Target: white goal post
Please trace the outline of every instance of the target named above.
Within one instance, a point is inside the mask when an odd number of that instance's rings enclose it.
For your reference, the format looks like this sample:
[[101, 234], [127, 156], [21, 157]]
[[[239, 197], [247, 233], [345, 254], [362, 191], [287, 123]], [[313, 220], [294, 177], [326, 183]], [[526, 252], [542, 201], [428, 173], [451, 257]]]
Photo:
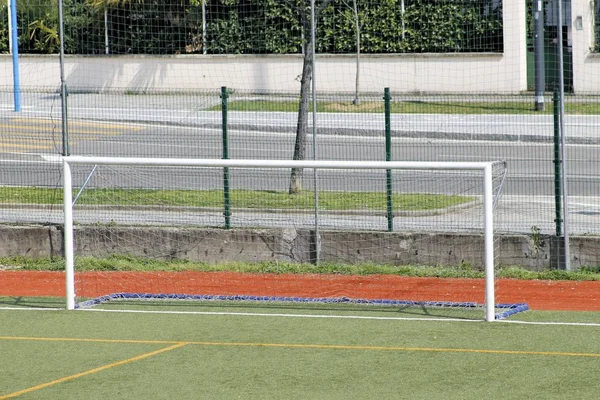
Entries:
[[494, 211], [493, 166], [498, 162], [425, 162], [397, 161], [324, 161], [258, 160], [190, 159], [166, 158], [135, 158], [113, 157], [66, 156], [62, 158], [63, 168], [64, 212], [64, 242], [66, 277], [66, 308], [72, 311], [75, 307], [74, 234], [73, 223], [73, 200], [72, 173], [71, 166], [76, 164], [126, 166], [160, 166], [183, 167], [232, 168], [298, 168], [318, 170], [352, 169], [371, 170], [448, 170], [452, 171], [463, 170], [480, 171], [482, 180], [484, 220], [485, 316], [486, 321], [493, 321], [495, 317], [494, 268], [494, 238], [493, 215]]

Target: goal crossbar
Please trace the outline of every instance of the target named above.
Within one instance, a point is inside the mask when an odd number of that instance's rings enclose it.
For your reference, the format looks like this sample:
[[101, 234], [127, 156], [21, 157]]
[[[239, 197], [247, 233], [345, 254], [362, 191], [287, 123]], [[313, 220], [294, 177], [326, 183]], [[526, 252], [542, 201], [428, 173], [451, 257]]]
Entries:
[[395, 161], [338, 161], [316, 160], [271, 160], [223, 159], [147, 158], [105, 157], [77, 156], [64, 156], [62, 160], [63, 169], [64, 211], [64, 239], [66, 279], [66, 309], [73, 310], [75, 306], [73, 203], [71, 164], [106, 165], [171, 166], [188, 167], [231, 168], [294, 168], [317, 169], [354, 169], [387, 170], [401, 169], [408, 170], [481, 170], [483, 183], [485, 278], [485, 321], [495, 321], [494, 264], [493, 202], [493, 166], [498, 162], [459, 162]]
[[248, 167], [255, 168], [295, 168], [318, 169], [380, 169], [443, 170], [483, 170], [487, 167], [491, 168], [498, 161], [488, 162], [441, 162], [419, 161], [343, 161], [321, 160], [261, 160], [239, 159], [197, 159], [175, 158], [151, 158], [117, 157], [71, 156], [62, 157], [63, 162], [70, 164], [130, 165], [210, 167], [219, 168], [227, 167], [238, 168]]

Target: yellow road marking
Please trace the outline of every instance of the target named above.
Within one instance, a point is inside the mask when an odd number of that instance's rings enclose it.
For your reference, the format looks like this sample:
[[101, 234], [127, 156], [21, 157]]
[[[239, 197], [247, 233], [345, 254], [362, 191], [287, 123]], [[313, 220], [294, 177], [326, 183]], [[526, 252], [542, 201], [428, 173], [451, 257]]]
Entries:
[[16, 143], [4, 143], [0, 142], [0, 147], [7, 148], [15, 148], [36, 149], [46, 149], [50, 147], [53, 147], [54, 143], [49, 143], [45, 145], [22, 144]]
[[142, 354], [128, 359], [116, 362], [75, 374], [61, 378], [25, 389], [5, 395], [0, 395], [0, 400], [3, 400], [16, 397], [24, 394], [33, 392], [68, 381], [73, 380], [119, 366], [141, 360], [149, 357], [176, 349], [187, 345], [187, 342], [179, 342], [171, 346], [147, 353]]
[[[37, 149], [46, 149], [55, 147], [56, 143], [56, 139], [48, 135], [48, 130], [54, 130], [58, 131], [60, 128], [60, 121], [45, 119], [30, 119], [16, 118], [7, 123], [0, 124], [0, 129], [5, 127], [8, 131], [0, 133], [0, 148], [5, 149], [26, 149], [30, 150]], [[70, 134], [74, 143], [81, 140], [99, 140], [109, 136], [116, 136], [129, 131], [140, 131], [144, 127], [124, 124], [100, 123], [81, 121], [70, 122]], [[28, 133], [27, 137], [23, 137], [24, 133]]]
[[[99, 122], [75, 121], [69, 120], [69, 127], [75, 126], [94, 127], [117, 129], [129, 129], [140, 130], [144, 127], [126, 123], [119, 124]], [[62, 123], [61, 120], [41, 119], [29, 119], [17, 118], [10, 121], [18, 123], [24, 123], [25, 125], [30, 124], [30, 126], [41, 125], [52, 125], [61, 126]]]
[[54, 141], [57, 136], [50, 135], [30, 135], [14, 134], [8, 133], [10, 134], [3, 134], [0, 136], [0, 140], [3, 141], [34, 142]]
[[[488, 354], [511, 355], [533, 355], [552, 356], [575, 357], [596, 357], [600, 358], [600, 353], [589, 353], [545, 351], [504, 350], [482, 349], [438, 348], [405, 347], [397, 346], [377, 346], [355, 345], [330, 345], [308, 344], [264, 343], [242, 342], [219, 342], [187, 341], [185, 344], [203, 346], [258, 347], [285, 348], [316, 349], [360, 350], [382, 351], [425, 352], [456, 353], [471, 353]], [[0, 336], [0, 340], [31, 341], [52, 341], [83, 342], [145, 344], [176, 344], [181, 342], [172, 341], [150, 340], [95, 339], [79, 338], [55, 338], [33, 337], [22, 337]]]
[[[133, 131], [138, 131], [142, 128], [128, 129], [123, 127], [117, 128], [108, 128], [102, 129], [94, 127], [87, 127], [83, 126], [85, 127], [71, 128], [69, 129], [69, 133], [82, 134], [96, 133], [102, 135], [118, 135], [124, 132]], [[9, 125], [4, 125], [0, 124], [0, 128], [7, 128], [12, 130], [12, 132], [26, 132], [43, 133], [47, 133], [49, 127], [35, 126]], [[60, 132], [62, 130], [57, 127], [56, 132]], [[3, 136], [7, 134], [10, 135], [11, 131], [7, 133], [3, 133]]]
[[[125, 132], [138, 131], [144, 129], [143, 127], [129, 124], [118, 124], [110, 123], [79, 121], [74, 121], [69, 123], [69, 132], [72, 134], [88, 134], [111, 135], [118, 135]], [[54, 130], [58, 131], [62, 129], [61, 125], [59, 120], [41, 119], [14, 119], [7, 123], [0, 124], [0, 128], [5, 128], [9, 130], [2, 135], [10, 134], [12, 132], [34, 132]]]

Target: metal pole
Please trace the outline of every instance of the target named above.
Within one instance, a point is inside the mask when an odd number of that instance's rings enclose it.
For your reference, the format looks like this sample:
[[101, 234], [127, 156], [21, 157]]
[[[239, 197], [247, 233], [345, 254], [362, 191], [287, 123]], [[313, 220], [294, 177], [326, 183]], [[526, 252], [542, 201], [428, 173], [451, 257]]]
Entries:
[[555, 227], [556, 237], [558, 238], [562, 237], [562, 216], [561, 193], [562, 182], [561, 175], [560, 131], [560, 117], [559, 94], [558, 88], [554, 88], [553, 97], [554, 132], [554, 177], [555, 199]]
[[557, 40], [558, 60], [558, 79], [560, 98], [559, 96], [560, 114], [561, 148], [561, 165], [562, 181], [563, 207], [564, 257], [565, 270], [570, 270], [570, 257], [569, 240], [568, 217], [568, 202], [566, 164], [566, 145], [564, 115], [564, 68], [563, 45], [563, 19], [562, 0], [555, 0], [557, 3], [557, 30], [558, 36]]
[[405, 39], [405, 30], [406, 32], [405, 25], [405, 4], [404, 0], [401, 0], [401, 35], [403, 42]]
[[[229, 159], [228, 150], [228, 124], [227, 120], [228, 106], [228, 94], [227, 87], [221, 87], [222, 117], [222, 159]], [[225, 229], [230, 229], [231, 227], [230, 189], [229, 184], [229, 167], [224, 167], [223, 172], [224, 200], [224, 212], [223, 214], [225, 218]]]
[[14, 112], [21, 112], [21, 96], [20, 83], [19, 60], [18, 32], [17, 17], [17, 0], [11, 0], [10, 3], [10, 20], [9, 18], [11, 29], [10, 35], [12, 46], [11, 50], [12, 52], [13, 80]]
[[[389, 88], [384, 88], [384, 98], [385, 120], [386, 153], [386, 161], [391, 161], [391, 96]], [[394, 219], [393, 210], [393, 200], [392, 195], [393, 191], [392, 184], [392, 169], [386, 169], [386, 199], [388, 230], [390, 232], [394, 231], [393, 217]]]
[[72, 177], [70, 166], [66, 160], [63, 160], [63, 180], [64, 224], [64, 244], [66, 291], [66, 310], [73, 310], [75, 307], [74, 267], [74, 237], [73, 222]]
[[487, 165], [484, 169], [483, 173], [484, 193], [484, 235], [485, 257], [485, 278], [486, 317], [486, 321], [490, 322], [495, 320], [495, 313], [494, 266], [494, 255], [493, 198], [492, 165]]
[[[65, 272], [66, 278], [66, 306], [67, 310], [73, 310], [75, 306], [74, 265], [74, 242], [73, 219], [72, 179], [70, 166], [67, 161], [63, 160], [64, 229]], [[67, 91], [64, 73], [64, 37], [63, 0], [58, 0], [59, 24], [60, 60], [61, 110], [62, 108], [62, 139], [63, 143], [62, 156], [69, 156], [68, 135], [67, 104]]]
[[70, 155], [68, 132], [67, 98], [67, 87], [64, 70], [64, 29], [63, 6], [63, 1], [59, 0], [58, 4], [59, 8], [59, 31], [60, 51], [59, 55], [60, 65], [60, 86], [61, 96], [62, 126], [62, 155], [66, 156]]
[[13, 27], [12, 20], [12, 13], [11, 6], [12, 0], [7, 0], [7, 14], [8, 28], [9, 36], [8, 34], [9, 44], [9, 53], [12, 54], [12, 25]]
[[358, 169], [379, 170], [394, 169], [417, 170], [483, 170], [491, 162], [423, 161], [348, 161], [326, 160], [284, 160], [240, 159], [224, 160], [212, 158], [207, 159], [197, 158], [192, 159], [180, 158], [119, 157], [79, 156], [69, 156], [63, 158], [71, 164], [133, 165], [192, 166], [198, 167], [217, 168], [229, 167], [234, 168], [297, 168], [310, 169], [314, 168], [321, 169]]
[[[315, 1], [311, 0], [311, 33], [312, 51], [311, 55], [312, 73], [311, 87], [312, 91], [312, 134], [313, 156], [313, 160], [317, 160], [317, 108], [316, 85], [316, 30], [315, 5]], [[315, 230], [314, 234], [315, 246], [315, 264], [318, 264], [320, 260], [321, 242], [319, 220], [319, 198], [318, 175], [318, 170], [313, 168], [314, 190], [314, 218]]]
[[544, 50], [544, 16], [542, 0], [533, 0], [534, 33], [534, 57], [535, 79], [535, 111], [543, 111], [545, 106], [544, 103], [545, 79]]
[[105, 8], [104, 11], [104, 17], [105, 37], [105, 54], [107, 54], [107, 56], [110, 52], [109, 43], [108, 23], [108, 8]]
[[202, 44], [203, 54], [207, 54], [207, 33], [206, 8], [206, 0], [202, 0]]

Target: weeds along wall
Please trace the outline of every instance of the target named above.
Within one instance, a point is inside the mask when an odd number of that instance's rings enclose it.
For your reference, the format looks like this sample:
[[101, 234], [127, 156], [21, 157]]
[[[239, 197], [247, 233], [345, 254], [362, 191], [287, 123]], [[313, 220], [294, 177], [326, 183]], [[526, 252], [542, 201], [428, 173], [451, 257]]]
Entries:
[[[82, 239], [80, 248], [75, 249], [81, 258], [101, 254], [109, 256], [115, 240], [129, 244], [122, 253], [135, 257], [147, 257], [148, 252], [147, 243], [154, 241], [158, 248], [165, 250], [165, 256], [176, 256], [183, 260], [215, 264], [231, 262], [251, 262], [258, 258], [265, 262], [288, 262], [295, 263], [310, 262], [310, 241], [291, 241], [290, 238], [310, 238], [310, 230], [295, 232], [283, 229], [237, 229], [233, 231], [218, 229], [179, 228], [117, 227], [105, 228], [105, 239], [111, 230], [113, 239], [109, 241], [94, 240], [99, 231], [96, 227], [80, 228], [77, 233]], [[326, 232], [329, 249], [324, 252], [324, 262], [357, 264], [364, 263], [379, 263], [389, 265], [433, 265], [454, 267], [462, 264], [480, 269], [482, 236], [466, 234], [395, 233], [391, 235], [383, 232]], [[0, 226], [0, 257], [26, 257], [47, 258], [64, 257], [62, 228], [53, 226]], [[560, 245], [553, 236], [543, 235], [535, 244], [530, 235], [501, 235], [497, 248], [497, 262], [499, 266], [515, 266], [537, 271], [549, 269], [556, 264]], [[572, 237], [573, 256], [577, 261], [577, 267], [600, 265], [600, 240], [595, 236]], [[383, 236], [387, 236], [386, 240], [402, 250], [401, 254], [390, 247], [387, 251], [380, 246], [375, 253], [366, 244], [380, 242]], [[210, 238], [199, 245], [191, 241], [185, 246], [173, 247], [174, 242], [193, 237], [198, 238]], [[466, 252], [454, 251], [458, 248], [472, 248], [478, 246], [480, 251], [470, 253], [469, 257], [465, 258]], [[350, 238], [364, 247], [354, 246], [351, 252], [346, 244]], [[361, 256], [357, 258], [357, 250], [363, 250]]]

